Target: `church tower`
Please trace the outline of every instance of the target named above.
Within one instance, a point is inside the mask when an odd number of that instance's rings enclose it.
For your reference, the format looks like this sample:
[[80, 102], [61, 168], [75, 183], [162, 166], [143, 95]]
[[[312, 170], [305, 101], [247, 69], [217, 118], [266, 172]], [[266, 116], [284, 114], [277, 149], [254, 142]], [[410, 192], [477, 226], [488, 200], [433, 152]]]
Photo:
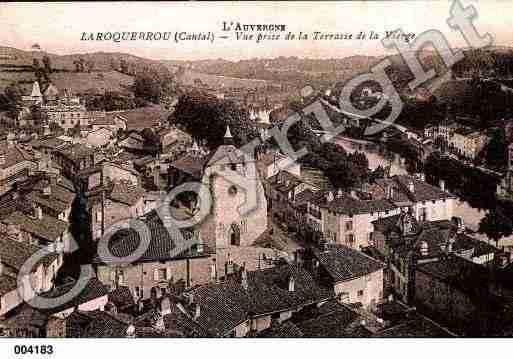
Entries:
[[203, 178], [203, 182], [209, 186], [212, 198], [212, 206], [211, 211], [202, 225], [202, 237], [205, 243], [211, 247], [215, 244], [215, 248], [227, 248], [231, 246], [250, 246], [267, 228], [267, 204], [263, 187], [257, 172], [255, 159], [252, 154], [248, 155], [233, 145], [233, 137], [228, 126], [224, 138], [224, 145], [219, 146], [206, 165]]

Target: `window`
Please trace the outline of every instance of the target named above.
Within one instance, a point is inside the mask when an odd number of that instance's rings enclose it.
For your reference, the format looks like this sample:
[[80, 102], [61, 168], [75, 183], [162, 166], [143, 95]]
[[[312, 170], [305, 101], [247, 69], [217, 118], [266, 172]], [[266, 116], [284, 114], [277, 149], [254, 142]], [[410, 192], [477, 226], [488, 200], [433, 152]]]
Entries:
[[350, 231], [353, 230], [353, 223], [352, 221], [349, 221], [345, 222], [345, 227], [346, 231]]
[[354, 236], [353, 234], [349, 234], [347, 235], [346, 236], [346, 241], [347, 245], [352, 246], [353, 246], [354, 242]]
[[364, 291], [362, 290], [358, 290], [357, 295], [359, 296], [357, 297], [362, 297], [364, 295]]
[[161, 280], [166, 280], [167, 278], [167, 272], [165, 268], [162, 268], [157, 270], [157, 277], [156, 279], [160, 281]]
[[230, 167], [232, 171], [236, 171], [236, 164], [232, 163], [231, 162]]
[[235, 196], [237, 193], [237, 187], [234, 185], [233, 185], [228, 189], [228, 193], [232, 196]]

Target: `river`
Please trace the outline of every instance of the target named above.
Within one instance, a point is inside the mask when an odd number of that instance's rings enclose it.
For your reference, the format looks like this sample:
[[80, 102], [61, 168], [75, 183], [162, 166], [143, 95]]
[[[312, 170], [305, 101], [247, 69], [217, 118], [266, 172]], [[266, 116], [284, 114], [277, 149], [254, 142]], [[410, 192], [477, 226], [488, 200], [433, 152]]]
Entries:
[[[369, 142], [362, 142], [340, 137], [338, 137], [335, 142], [342, 147], [348, 152], [352, 153], [356, 151], [365, 153], [368, 159], [370, 168], [374, 169], [379, 166], [386, 167], [390, 164], [390, 176], [397, 175], [407, 174], [404, 162], [397, 154], [392, 161], [388, 160], [379, 150], [377, 146]], [[473, 231], [477, 231], [480, 221], [486, 214], [486, 210], [479, 209], [471, 207], [466, 201], [458, 200], [454, 211], [454, 215], [462, 218], [466, 226]], [[487, 238], [480, 235], [477, 235], [485, 240]]]

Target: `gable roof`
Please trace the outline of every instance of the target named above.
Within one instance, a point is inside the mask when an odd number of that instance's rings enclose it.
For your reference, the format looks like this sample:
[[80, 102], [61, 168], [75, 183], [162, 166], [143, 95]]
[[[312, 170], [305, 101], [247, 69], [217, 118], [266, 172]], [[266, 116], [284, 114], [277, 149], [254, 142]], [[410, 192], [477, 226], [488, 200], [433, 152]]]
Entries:
[[[238, 325], [253, 317], [271, 313], [284, 311], [326, 300], [334, 296], [332, 289], [320, 286], [309, 272], [295, 265], [283, 265], [275, 267], [247, 273], [247, 289], [245, 289], [238, 278], [232, 278], [223, 283], [215, 284], [209, 284], [193, 289], [188, 293], [193, 295], [194, 303], [200, 305], [200, 315], [196, 322], [215, 336], [225, 336]], [[289, 278], [294, 278], [294, 291], [288, 291]]]
[[[0, 235], [0, 260], [1, 262], [19, 272], [24, 264], [30, 257], [40, 250], [44, 250], [37, 246], [31, 245], [30, 244], [13, 240], [4, 235]], [[58, 253], [47, 251], [48, 252], [46, 256], [40, 260], [38, 264], [42, 264], [46, 266], [50, 265], [58, 257]]]
[[23, 162], [28, 161], [34, 162], [35, 160], [34, 156], [21, 146], [16, 144], [11, 146], [9, 146], [5, 140], [0, 143], [0, 154], [4, 154], [4, 162], [0, 164], [0, 168], [5, 169], [19, 164]]
[[170, 166], [188, 174], [192, 175], [194, 178], [201, 179], [203, 175], [203, 171], [205, 165], [209, 159], [208, 156], [198, 156], [194, 154], [188, 154], [179, 158], [170, 164]]
[[[140, 257], [137, 262], [167, 260], [190, 257], [197, 257], [208, 256], [210, 252], [210, 248], [204, 248], [202, 252], [198, 252], [195, 247], [182, 249], [179, 253], [175, 253], [176, 249], [177, 233], [171, 231], [166, 228], [156, 212], [153, 211], [138, 219], [147, 225], [148, 231], [143, 231], [144, 236], [141, 240], [139, 233], [132, 229], [122, 229], [113, 234], [110, 244], [110, 251], [113, 257], [105, 258], [95, 257], [94, 263], [119, 263], [121, 257], [125, 257], [126, 260], [130, 260], [129, 256], [134, 254], [142, 240], [149, 245], [146, 250]], [[180, 231], [185, 240], [190, 240], [199, 234], [196, 228], [190, 229], [181, 229]]]
[[383, 263], [372, 258], [359, 251], [353, 249], [343, 245], [337, 245], [331, 246], [325, 251], [320, 251], [314, 248], [314, 254], [320, 265], [324, 268], [335, 283], [349, 280], [371, 274], [384, 268], [384, 263]]
[[[397, 175], [390, 178], [382, 179], [377, 179], [376, 182], [386, 192], [387, 187], [393, 187], [394, 189], [392, 201], [397, 202], [422, 202], [426, 201], [452, 198], [456, 198], [454, 195], [443, 190], [436, 186], [431, 185], [426, 182], [419, 180], [412, 176], [406, 175]], [[413, 191], [410, 191], [409, 184], [413, 183]]]
[[[53, 313], [58, 313], [70, 308], [73, 308], [83, 304], [108, 295], [108, 288], [100, 282], [97, 278], [93, 277], [88, 282], [83, 290], [76, 296], [66, 303], [65, 303], [53, 308], [41, 309], [42, 312]], [[40, 296], [47, 299], [58, 298], [64, 295], [72, 289], [76, 285], [76, 281], [72, 280], [60, 286], [56, 287], [52, 290], [48, 292], [41, 293]]]
[[22, 230], [50, 242], [56, 241], [67, 229], [69, 224], [68, 223], [53, 217], [43, 214], [42, 219], [38, 219], [18, 210], [17, 210], [4, 217], [1, 221], [6, 224], [19, 225]]
[[17, 278], [14, 276], [6, 274], [0, 274], [0, 297], [8, 293], [17, 289]]
[[218, 148], [207, 163], [207, 166], [220, 165], [235, 164], [244, 163], [248, 162], [246, 158], [247, 156], [249, 160], [251, 160], [250, 156], [245, 154], [245, 153], [233, 145], [222, 145], [218, 147]]
[[133, 206], [143, 197], [145, 192], [143, 188], [123, 181], [114, 182], [112, 189], [109, 194], [109, 198], [113, 201], [125, 204], [129, 206]]

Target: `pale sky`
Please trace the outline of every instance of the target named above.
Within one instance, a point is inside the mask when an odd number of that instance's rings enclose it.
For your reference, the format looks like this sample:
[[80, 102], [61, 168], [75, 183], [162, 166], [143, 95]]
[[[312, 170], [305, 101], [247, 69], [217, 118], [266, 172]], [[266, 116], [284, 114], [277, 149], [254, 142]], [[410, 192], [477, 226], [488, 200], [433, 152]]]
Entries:
[[[290, 56], [317, 58], [339, 58], [352, 55], [381, 55], [387, 53], [379, 41], [362, 40], [328, 41], [269, 41], [258, 44], [253, 41], [246, 42], [231, 40], [216, 39], [214, 43], [202, 42], [144, 41], [127, 41], [116, 43], [112, 41], [80, 41], [82, 32], [129, 31], [213, 32], [217, 35], [222, 35], [222, 21], [235, 21], [246, 24], [283, 23], [291, 33], [321, 31], [336, 33], [367, 31], [372, 30], [379, 33], [400, 27], [406, 32], [420, 33], [430, 29], [437, 29], [445, 34], [453, 47], [465, 46], [461, 34], [450, 29], [446, 23], [451, 1], [426, 1], [319, 2], [206, 3], [150, 3], [146, 2], [54, 3], [0, 3], [0, 29], [2, 36], [0, 45], [29, 50], [33, 43], [39, 43], [44, 51], [61, 54], [107, 51], [125, 52], [153, 59], [193, 60], [218, 58], [239, 59]], [[494, 45], [513, 46], [513, 0], [472, 1], [466, 0], [463, 5], [474, 5], [480, 15], [474, 22], [480, 33], [490, 32], [495, 38]]]

